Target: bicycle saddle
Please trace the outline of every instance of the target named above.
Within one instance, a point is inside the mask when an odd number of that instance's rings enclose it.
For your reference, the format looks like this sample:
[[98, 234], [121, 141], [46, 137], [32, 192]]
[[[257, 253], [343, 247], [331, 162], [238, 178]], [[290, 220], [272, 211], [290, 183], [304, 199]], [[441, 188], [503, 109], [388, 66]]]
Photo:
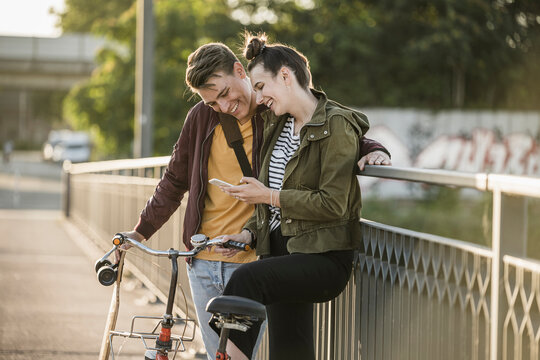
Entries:
[[265, 306], [258, 302], [244, 297], [223, 295], [211, 299], [207, 304], [206, 309], [207, 312], [213, 313], [250, 316], [262, 320], [266, 318]]

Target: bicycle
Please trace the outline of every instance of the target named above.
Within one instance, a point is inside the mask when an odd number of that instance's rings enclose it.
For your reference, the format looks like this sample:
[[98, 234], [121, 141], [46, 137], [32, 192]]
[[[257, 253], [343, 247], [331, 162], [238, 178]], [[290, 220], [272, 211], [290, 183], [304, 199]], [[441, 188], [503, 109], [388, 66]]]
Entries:
[[[186, 337], [185, 330], [189, 322], [195, 324], [194, 320], [173, 317], [172, 313], [176, 291], [178, 274], [178, 257], [193, 257], [207, 247], [217, 245], [243, 250], [248, 250], [249, 246], [243, 243], [231, 241], [223, 242], [220, 237], [211, 239], [201, 233], [191, 236], [192, 251], [179, 251], [172, 248], [166, 251], [154, 250], [133, 239], [118, 233], [112, 239], [113, 247], [101, 258], [96, 261], [95, 268], [99, 282], [105, 286], [115, 285], [100, 354], [100, 360], [107, 360], [110, 354], [114, 358], [113, 340], [115, 336], [127, 338], [137, 338], [141, 340], [145, 348], [145, 360], [169, 360], [169, 354], [173, 352], [173, 360], [179, 351], [185, 351], [184, 341], [193, 341], [195, 329], [193, 325], [193, 333]], [[129, 244], [151, 255], [161, 257], [169, 257], [172, 265], [171, 278], [165, 313], [162, 317], [144, 316], [133, 316], [131, 323], [130, 331], [119, 331], [115, 330], [119, 304], [119, 286], [122, 276], [124, 259], [126, 252], [120, 248], [123, 244]], [[226, 351], [226, 346], [230, 330], [246, 331], [254, 321], [262, 321], [266, 318], [266, 314], [264, 305], [249, 299], [233, 296], [219, 296], [210, 300], [207, 306], [207, 311], [212, 313], [212, 319], [221, 330], [218, 349], [216, 356], [216, 360], [226, 360], [230, 359]], [[160, 320], [151, 332], [134, 331], [136, 319]], [[180, 335], [171, 334], [171, 329], [177, 323], [184, 323], [184, 332]], [[108, 260], [109, 256], [117, 250], [121, 250], [119, 261], [115, 264]], [[146, 340], [155, 340], [155, 346], [148, 345]]]

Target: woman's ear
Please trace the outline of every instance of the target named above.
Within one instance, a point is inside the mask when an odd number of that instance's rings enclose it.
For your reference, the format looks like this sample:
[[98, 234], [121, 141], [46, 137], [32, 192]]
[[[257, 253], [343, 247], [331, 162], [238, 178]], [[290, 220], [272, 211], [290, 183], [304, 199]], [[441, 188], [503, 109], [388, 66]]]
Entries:
[[283, 65], [279, 71], [279, 75], [282, 79], [284, 82], [286, 86], [290, 86], [291, 82], [291, 72], [289, 68]]

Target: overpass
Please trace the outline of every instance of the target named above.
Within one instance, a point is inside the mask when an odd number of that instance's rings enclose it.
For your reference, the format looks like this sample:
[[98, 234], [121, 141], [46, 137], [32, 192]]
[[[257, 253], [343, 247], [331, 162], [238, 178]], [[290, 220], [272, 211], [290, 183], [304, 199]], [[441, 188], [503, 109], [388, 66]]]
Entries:
[[95, 67], [94, 58], [97, 51], [104, 46], [105, 40], [97, 38], [87, 34], [71, 34], [57, 38], [17, 37], [11, 36], [0, 36], [0, 88], [4, 89], [25, 90], [69, 90], [73, 85], [89, 76]]
[[94, 59], [97, 52], [105, 45], [106, 41], [87, 34], [70, 34], [55, 38], [20, 37], [10, 36], [0, 36], [0, 143], [9, 140], [17, 140], [29, 143], [42, 143], [46, 138], [52, 122], [61, 122], [61, 101], [65, 94], [77, 83], [89, 77], [96, 66]]

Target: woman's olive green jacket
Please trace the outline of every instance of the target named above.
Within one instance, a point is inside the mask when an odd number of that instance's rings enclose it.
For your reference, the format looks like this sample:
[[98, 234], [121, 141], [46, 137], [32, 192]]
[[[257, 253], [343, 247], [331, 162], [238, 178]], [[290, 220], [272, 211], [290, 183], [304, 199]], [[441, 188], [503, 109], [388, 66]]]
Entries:
[[[312, 118], [300, 131], [300, 145], [286, 166], [282, 189], [279, 196], [281, 207], [281, 230], [283, 235], [291, 237], [287, 246], [290, 253], [317, 253], [356, 248], [361, 239], [360, 226], [361, 197], [359, 185], [356, 176], [357, 163], [359, 155], [359, 139], [369, 128], [367, 117], [363, 114], [327, 99], [323, 92], [311, 90], [318, 99], [318, 104]], [[268, 171], [272, 151], [289, 115], [275, 116], [270, 110], [261, 114], [264, 120], [263, 144], [261, 150], [262, 163], [259, 180], [268, 187]], [[266, 255], [270, 253], [269, 223], [269, 210], [267, 204], [258, 204], [252, 217], [245, 226], [257, 236], [257, 255]]]

